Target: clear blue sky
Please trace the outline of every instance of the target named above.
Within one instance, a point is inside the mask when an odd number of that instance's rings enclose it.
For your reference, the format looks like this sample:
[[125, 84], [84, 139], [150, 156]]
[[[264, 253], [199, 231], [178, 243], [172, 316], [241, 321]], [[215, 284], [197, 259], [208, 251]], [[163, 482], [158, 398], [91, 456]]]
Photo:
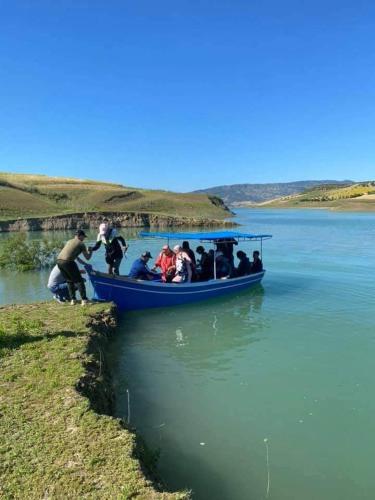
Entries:
[[375, 2], [356, 0], [158, 0], [83, 1], [79, 0], [0, 0], [0, 170], [27, 173], [45, 173], [120, 182], [126, 185], [186, 191], [221, 184], [288, 181], [311, 179], [375, 179]]

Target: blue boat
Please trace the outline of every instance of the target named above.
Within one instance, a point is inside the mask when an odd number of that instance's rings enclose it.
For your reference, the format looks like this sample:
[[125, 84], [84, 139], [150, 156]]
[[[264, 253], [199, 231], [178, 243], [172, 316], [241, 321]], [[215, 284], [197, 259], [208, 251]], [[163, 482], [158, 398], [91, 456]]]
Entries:
[[[208, 281], [187, 283], [165, 283], [158, 281], [150, 281], [133, 279], [126, 276], [115, 276], [93, 270], [89, 270], [88, 275], [94, 289], [94, 299], [115, 302], [121, 311], [181, 305], [217, 297], [247, 289], [261, 282], [263, 278], [265, 271], [241, 277], [231, 278], [212, 279]], [[238, 242], [253, 241], [260, 241], [260, 252], [262, 256], [262, 244], [263, 240], [271, 238], [271, 235], [261, 234], [250, 234], [231, 231], [221, 231], [223, 232], [190, 233], [141, 232], [140, 236], [144, 238], [160, 238], [168, 241], [173, 240], [197, 240], [215, 245], [218, 241], [222, 242], [234, 240]]]

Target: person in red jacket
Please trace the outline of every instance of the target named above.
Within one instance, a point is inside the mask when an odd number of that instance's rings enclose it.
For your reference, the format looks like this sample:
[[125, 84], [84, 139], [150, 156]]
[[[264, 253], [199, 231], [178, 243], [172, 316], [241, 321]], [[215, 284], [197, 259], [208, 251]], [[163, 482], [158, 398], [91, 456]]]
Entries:
[[175, 272], [175, 268], [176, 256], [172, 250], [170, 249], [168, 245], [163, 245], [162, 250], [156, 260], [153, 268], [151, 269], [154, 271], [158, 268], [160, 268], [162, 272], [162, 282], [171, 282], [174, 276]]

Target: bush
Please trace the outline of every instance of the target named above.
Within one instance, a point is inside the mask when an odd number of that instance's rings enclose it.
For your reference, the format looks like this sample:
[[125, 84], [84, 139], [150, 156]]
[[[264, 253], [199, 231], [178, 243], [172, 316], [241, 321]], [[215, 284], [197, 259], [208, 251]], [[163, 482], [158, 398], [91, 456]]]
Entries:
[[45, 239], [37, 240], [28, 240], [26, 234], [23, 233], [12, 236], [0, 244], [0, 268], [21, 271], [33, 270], [51, 266], [55, 260], [57, 255], [63, 246], [63, 241], [55, 239], [49, 240]]

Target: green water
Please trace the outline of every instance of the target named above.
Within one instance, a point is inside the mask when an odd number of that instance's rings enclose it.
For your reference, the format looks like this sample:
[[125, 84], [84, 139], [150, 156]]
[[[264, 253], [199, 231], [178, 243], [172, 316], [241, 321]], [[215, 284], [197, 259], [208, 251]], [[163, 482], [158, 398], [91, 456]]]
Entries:
[[113, 362], [118, 400], [117, 413], [135, 425], [151, 447], [160, 450], [160, 471], [169, 488], [192, 488], [196, 499], [267, 499], [268, 472], [270, 481], [268, 497], [279, 500], [304, 499], [350, 500], [375, 498], [375, 478], [373, 473], [374, 427], [373, 371], [375, 351], [374, 306], [375, 216], [370, 214], [337, 214], [323, 211], [260, 211], [240, 210], [238, 217], [245, 229], [273, 233], [274, 239], [264, 245], [264, 259], [267, 273], [262, 286], [250, 292], [197, 305], [127, 314], [123, 319], [120, 333], [113, 345]]
[[[242, 210], [238, 211], [237, 220], [243, 224], [242, 230], [271, 233], [275, 237], [264, 244], [264, 260], [267, 271], [263, 285], [251, 291], [209, 302], [175, 308], [128, 313], [122, 319], [117, 338], [113, 341], [111, 354], [117, 398], [117, 413], [137, 428], [152, 448], [160, 450], [159, 470], [170, 489], [190, 488], [196, 499], [266, 499], [269, 478], [268, 498], [279, 500], [371, 500], [375, 498], [375, 477], [373, 473], [374, 425], [375, 402], [373, 398], [375, 343], [374, 275], [375, 249], [375, 214], [339, 214], [323, 211]], [[0, 283], [0, 303], [27, 302], [50, 298], [50, 293], [45, 289], [46, 273], [11, 274], [2, 272]], [[155, 253], [160, 242], [135, 242], [135, 232], [123, 232], [131, 243], [128, 260], [121, 266], [124, 272], [141, 250], [148, 249]], [[105, 270], [103, 255], [99, 251], [94, 260], [95, 265]]]

